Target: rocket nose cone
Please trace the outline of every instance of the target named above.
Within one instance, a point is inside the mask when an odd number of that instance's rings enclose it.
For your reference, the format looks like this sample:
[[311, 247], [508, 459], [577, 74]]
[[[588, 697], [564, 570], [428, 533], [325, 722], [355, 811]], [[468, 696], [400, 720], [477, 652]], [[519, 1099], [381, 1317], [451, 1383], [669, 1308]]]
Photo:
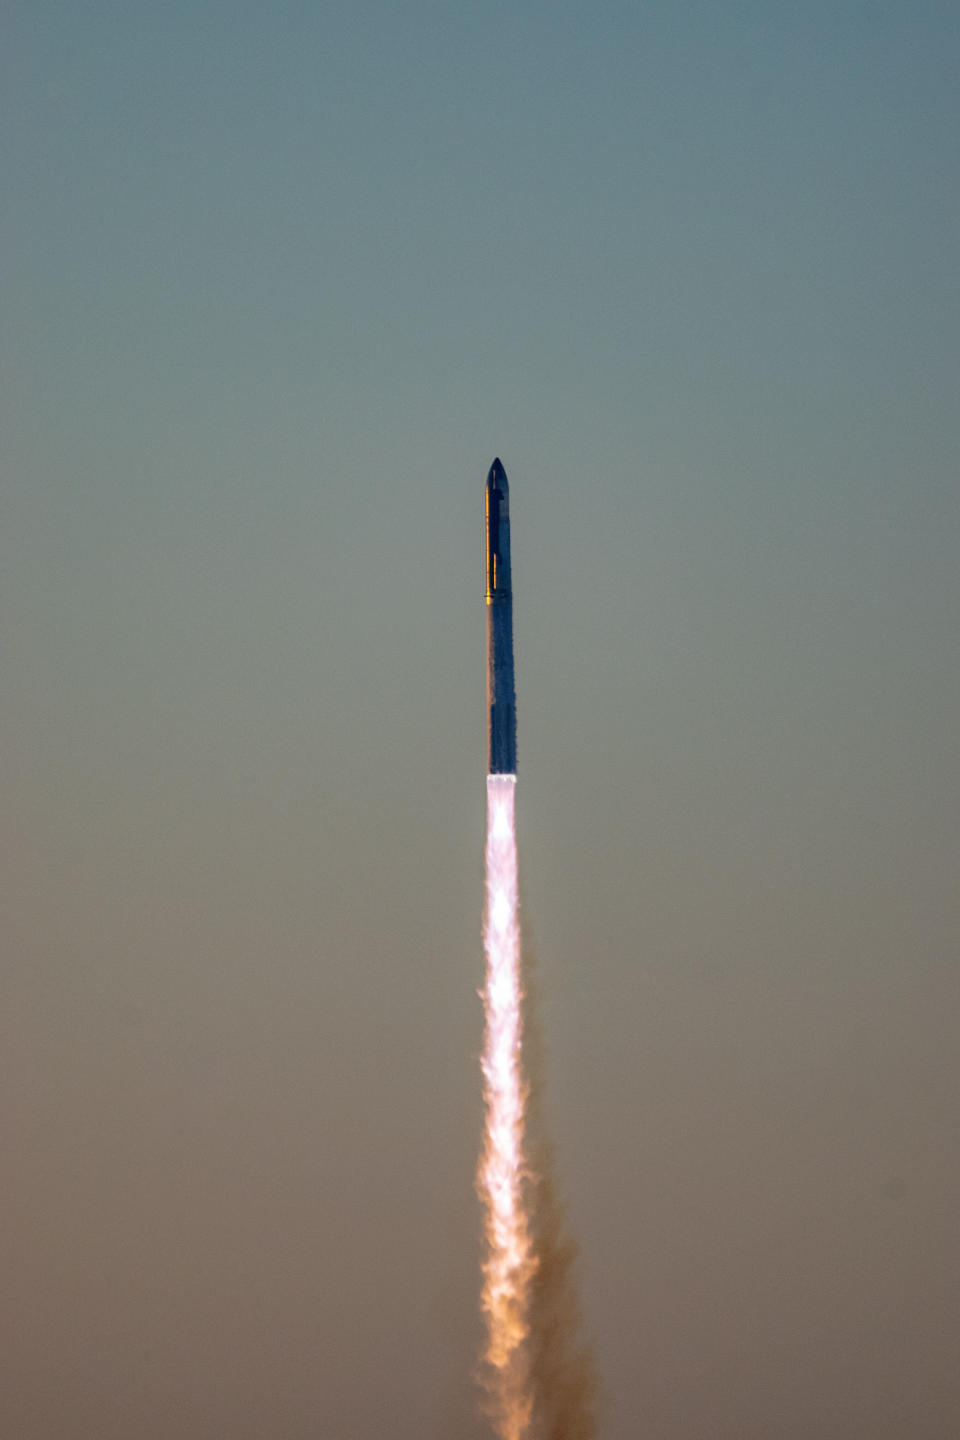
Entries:
[[498, 489], [506, 493], [508, 491], [507, 478], [504, 470], [499, 458], [495, 458], [489, 471], [486, 484], [488, 489]]

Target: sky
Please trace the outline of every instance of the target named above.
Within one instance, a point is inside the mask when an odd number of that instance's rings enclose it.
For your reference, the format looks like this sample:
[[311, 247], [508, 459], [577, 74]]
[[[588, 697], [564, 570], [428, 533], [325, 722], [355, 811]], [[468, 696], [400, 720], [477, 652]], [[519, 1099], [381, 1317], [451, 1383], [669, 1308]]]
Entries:
[[485, 790], [483, 480], [495, 454], [510, 477], [518, 703], [518, 819], [526, 933], [536, 964], [549, 1119], [600, 1387], [602, 1440], [952, 1440], [960, 1425], [958, 754], [960, 249], [960, 11], [948, 3], [624, 3], [293, 3], [7, 0], [0, 49], [0, 465], [2, 469], [0, 1019], [2, 1434], [34, 1440], [365, 1440], [487, 1436], [477, 1399], [482, 869]]

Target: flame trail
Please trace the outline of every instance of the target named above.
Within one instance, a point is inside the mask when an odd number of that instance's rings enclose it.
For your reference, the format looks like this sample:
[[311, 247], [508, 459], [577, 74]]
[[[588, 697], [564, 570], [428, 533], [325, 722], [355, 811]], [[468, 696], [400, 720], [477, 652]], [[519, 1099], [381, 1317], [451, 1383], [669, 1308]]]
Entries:
[[526, 1094], [521, 1065], [523, 1002], [514, 808], [515, 775], [492, 774], [487, 777], [486, 902], [485, 928], [486, 982], [483, 994], [486, 1022], [482, 1067], [486, 1113], [485, 1141], [478, 1172], [478, 1186], [485, 1209], [487, 1248], [483, 1266], [482, 1304], [488, 1333], [484, 1357], [492, 1415], [502, 1440], [524, 1440], [528, 1436], [533, 1405], [529, 1349], [531, 1283], [536, 1267], [530, 1219], [525, 1209], [524, 1190], [526, 1175], [524, 1140]]

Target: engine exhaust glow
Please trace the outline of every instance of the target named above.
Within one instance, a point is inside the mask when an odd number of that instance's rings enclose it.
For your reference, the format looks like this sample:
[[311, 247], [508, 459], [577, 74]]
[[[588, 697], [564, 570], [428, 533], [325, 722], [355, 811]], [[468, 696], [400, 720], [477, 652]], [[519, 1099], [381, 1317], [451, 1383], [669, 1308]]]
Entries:
[[502, 1440], [522, 1440], [528, 1435], [533, 1407], [528, 1340], [530, 1332], [530, 1288], [536, 1265], [530, 1218], [525, 1208], [525, 1122], [526, 1092], [521, 1062], [523, 1003], [514, 808], [515, 776], [493, 773], [487, 777], [486, 906], [484, 933], [486, 977], [484, 992], [485, 1038], [482, 1062], [485, 1108], [485, 1139], [478, 1172], [478, 1185], [485, 1212], [486, 1243], [482, 1305], [486, 1324], [485, 1377], [492, 1416]]

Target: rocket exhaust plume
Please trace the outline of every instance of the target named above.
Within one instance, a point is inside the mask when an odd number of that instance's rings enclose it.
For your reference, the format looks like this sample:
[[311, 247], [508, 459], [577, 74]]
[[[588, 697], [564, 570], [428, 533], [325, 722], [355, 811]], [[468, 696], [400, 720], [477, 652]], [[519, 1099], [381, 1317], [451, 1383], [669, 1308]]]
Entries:
[[522, 1009], [513, 775], [489, 774], [487, 780], [486, 903], [485, 944], [487, 968], [484, 995], [486, 1030], [482, 1066], [486, 1112], [486, 1136], [477, 1179], [486, 1212], [487, 1245], [482, 1302], [487, 1328], [486, 1362], [492, 1413], [502, 1440], [523, 1440], [528, 1434], [532, 1408], [529, 1371], [529, 1312], [531, 1280], [535, 1266], [529, 1221], [524, 1204], [525, 1175], [524, 1130], [526, 1095], [521, 1071]]
[[518, 899], [518, 872], [514, 814], [516, 778], [516, 725], [508, 484], [501, 462], [495, 459], [486, 482], [487, 662], [488, 740], [484, 1005], [485, 1031], [482, 1067], [486, 1133], [476, 1179], [485, 1214], [482, 1306], [486, 1327], [483, 1376], [489, 1409], [500, 1440], [590, 1440], [594, 1433], [592, 1368], [587, 1352], [571, 1348], [578, 1310], [570, 1276], [574, 1250], [563, 1234], [562, 1213], [552, 1179], [549, 1146], [540, 1139], [536, 1174], [529, 1166], [527, 1133], [529, 1089], [523, 1067], [525, 992]]

